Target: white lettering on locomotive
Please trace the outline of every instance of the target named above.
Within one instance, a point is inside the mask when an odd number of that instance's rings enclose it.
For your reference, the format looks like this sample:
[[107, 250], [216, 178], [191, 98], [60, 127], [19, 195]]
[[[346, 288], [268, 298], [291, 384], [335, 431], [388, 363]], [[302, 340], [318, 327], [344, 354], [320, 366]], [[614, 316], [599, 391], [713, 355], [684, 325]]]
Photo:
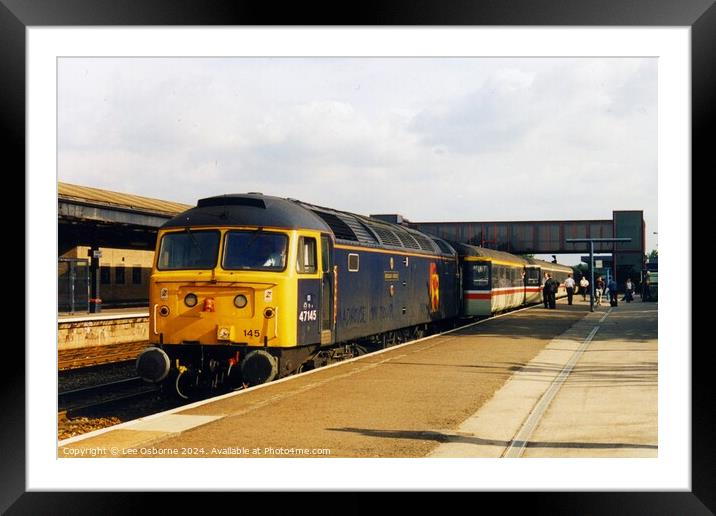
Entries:
[[299, 312], [299, 321], [303, 322], [316, 321], [317, 319], [317, 310], [313, 309], [315, 310], [303, 310]]

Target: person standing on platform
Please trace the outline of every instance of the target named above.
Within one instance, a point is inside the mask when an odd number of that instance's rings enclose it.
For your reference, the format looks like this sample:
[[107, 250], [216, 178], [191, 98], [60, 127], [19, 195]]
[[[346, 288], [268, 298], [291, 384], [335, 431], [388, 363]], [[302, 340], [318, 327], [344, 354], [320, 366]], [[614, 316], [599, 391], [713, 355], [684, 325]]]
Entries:
[[559, 286], [559, 282], [558, 282], [551, 277], [551, 274], [547, 274], [547, 280], [545, 285], [547, 292], [548, 300], [548, 304], [550, 309], [556, 309], [556, 294]]
[[596, 281], [595, 286], [595, 292], [596, 306], [601, 306], [601, 302], [602, 296], [604, 292], [605, 287], [605, 283], [601, 276], [599, 276]]
[[575, 286], [577, 284], [569, 273], [568, 276], [564, 283], [565, 285], [567, 295], [568, 305], [572, 305]]
[[618, 302], [617, 285], [616, 281], [612, 278], [609, 282], [607, 287], [609, 292], [610, 306], [616, 307]]
[[633, 300], [633, 296], [634, 288], [631, 278], [628, 278], [625, 283], [625, 294], [623, 300], [624, 300], [628, 303], [632, 301]]
[[585, 278], [587, 277], [583, 275], [580, 281], [580, 293], [581, 293], [583, 297], [583, 301], [586, 301], [586, 297], [589, 285], [589, 281]]
[[545, 272], [544, 276], [542, 288], [543, 299], [544, 305], [545, 308], [549, 308], [549, 285], [548, 287], [549, 274]]
[[650, 282], [649, 273], [647, 272], [642, 283], [642, 291], [641, 298], [643, 302], [651, 301], [650, 288]]

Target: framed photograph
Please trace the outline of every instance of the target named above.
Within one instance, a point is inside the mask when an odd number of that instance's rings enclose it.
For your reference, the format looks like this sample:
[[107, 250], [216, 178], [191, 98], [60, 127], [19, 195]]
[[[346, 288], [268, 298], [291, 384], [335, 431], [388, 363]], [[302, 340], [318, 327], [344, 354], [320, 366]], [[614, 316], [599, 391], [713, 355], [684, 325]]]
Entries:
[[[251, 189], [363, 215], [389, 211], [426, 220], [471, 220], [467, 205], [487, 202], [496, 220], [555, 220], [565, 213], [587, 220], [595, 210], [564, 209], [564, 205], [600, 205], [602, 211], [644, 209], [647, 250], [662, 250], [662, 291], [674, 292], [679, 278], [696, 276], [690, 262], [675, 258], [691, 254], [691, 167], [710, 162], [705, 129], [713, 124], [716, 11], [712, 1], [691, 0], [678, 9], [649, 0], [608, 6], [586, 1], [567, 6], [531, 1], [505, 7], [430, 4], [425, 10], [375, 8], [352, 19], [291, 9], [283, 15], [228, 4], [201, 11], [160, 1], [136, 9], [79, 1], [67, 6], [0, 0], [0, 53], [4, 65], [2, 117], [12, 153], [26, 173], [26, 348], [5, 388], [1, 508], [9, 513], [43, 513], [67, 501], [65, 491], [83, 491], [71, 500], [79, 513], [125, 504], [131, 495], [120, 491], [530, 491], [522, 503], [552, 513], [575, 513], [587, 503], [598, 513], [704, 514], [716, 507], [713, 491], [713, 388], [707, 380], [705, 346], [692, 346], [691, 287], [679, 299], [662, 295], [660, 311], [669, 321], [658, 328], [658, 446], [643, 446], [639, 458], [547, 458], [549, 454], [516, 459], [456, 458], [264, 458], [69, 458], [57, 456], [57, 273], [51, 235], [57, 235], [57, 181], [192, 205], [200, 198]], [[494, 170], [486, 186], [471, 182], [473, 166]], [[122, 283], [141, 280], [141, 272], [122, 270]], [[551, 190], [553, 202], [540, 195], [531, 205], [532, 191]], [[159, 112], [149, 123], [139, 123], [137, 113]], [[237, 479], [235, 471], [251, 469], [250, 478]], [[508, 191], [513, 205], [496, 200]]]

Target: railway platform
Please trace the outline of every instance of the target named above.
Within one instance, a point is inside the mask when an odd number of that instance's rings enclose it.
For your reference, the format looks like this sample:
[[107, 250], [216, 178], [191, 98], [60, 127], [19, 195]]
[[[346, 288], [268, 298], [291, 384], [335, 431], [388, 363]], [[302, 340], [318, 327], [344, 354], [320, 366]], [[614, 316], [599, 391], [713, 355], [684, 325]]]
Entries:
[[92, 365], [136, 358], [147, 345], [149, 318], [148, 307], [103, 310], [99, 313], [58, 314], [58, 370], [63, 370]]
[[58, 457], [330, 457], [657, 457], [657, 304], [636, 302], [612, 308], [603, 306], [590, 313], [588, 303], [577, 302], [570, 307], [561, 299], [555, 311], [534, 307], [493, 318], [445, 334], [424, 339], [264, 385], [215, 398], [59, 442]]
[[99, 321], [104, 320], [112, 320], [131, 317], [140, 317], [138, 316], [148, 317], [150, 308], [146, 307], [132, 307], [124, 308], [104, 309], [98, 313], [77, 312], [71, 313], [58, 313], [58, 321], [66, 323], [73, 322]]

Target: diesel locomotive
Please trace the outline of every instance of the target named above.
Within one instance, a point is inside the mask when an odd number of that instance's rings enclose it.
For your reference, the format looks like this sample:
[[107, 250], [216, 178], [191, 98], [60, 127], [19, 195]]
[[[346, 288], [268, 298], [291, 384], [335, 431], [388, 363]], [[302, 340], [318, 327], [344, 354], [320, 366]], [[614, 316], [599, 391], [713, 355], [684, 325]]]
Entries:
[[489, 316], [495, 312], [541, 301], [542, 274], [549, 272], [562, 283], [571, 268], [458, 243], [452, 243], [402, 225], [287, 199], [251, 193], [217, 196], [199, 200], [197, 206], [172, 218], [159, 229], [150, 285], [150, 345], [137, 359], [137, 373], [146, 380], [171, 386], [180, 397], [189, 398], [194, 389], [245, 386], [267, 382], [347, 356], [352, 356], [420, 337], [446, 326], [454, 326], [461, 317]]

